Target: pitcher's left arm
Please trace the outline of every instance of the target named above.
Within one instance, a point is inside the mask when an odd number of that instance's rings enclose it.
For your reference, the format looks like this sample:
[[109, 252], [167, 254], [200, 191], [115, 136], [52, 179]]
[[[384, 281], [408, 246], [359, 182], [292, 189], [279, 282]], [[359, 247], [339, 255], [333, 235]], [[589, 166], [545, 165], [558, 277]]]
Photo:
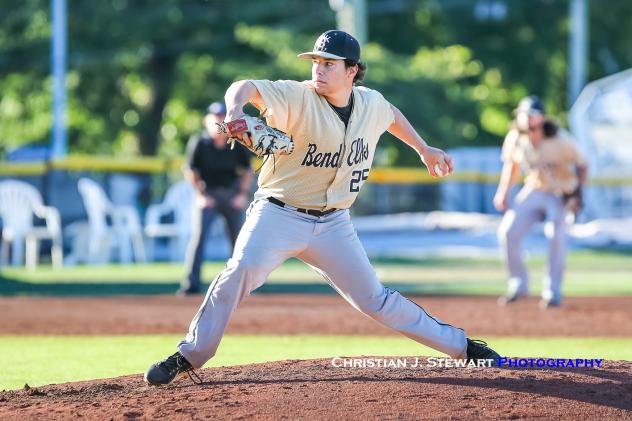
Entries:
[[[422, 161], [426, 166], [431, 176], [436, 177], [448, 175], [453, 171], [453, 165], [452, 160], [443, 150], [429, 146], [417, 132], [399, 109], [391, 104], [391, 108], [394, 115], [394, 121], [387, 131], [415, 150], [419, 155]], [[441, 174], [437, 173], [435, 166], [436, 164], [440, 168]]]

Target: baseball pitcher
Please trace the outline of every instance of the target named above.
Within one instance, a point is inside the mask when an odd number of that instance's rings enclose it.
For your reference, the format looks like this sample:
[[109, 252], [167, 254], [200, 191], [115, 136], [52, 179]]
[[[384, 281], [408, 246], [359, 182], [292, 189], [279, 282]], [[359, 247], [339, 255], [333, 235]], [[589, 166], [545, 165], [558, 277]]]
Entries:
[[[144, 380], [153, 385], [169, 384], [179, 373], [191, 373], [192, 369], [201, 367], [215, 354], [229, 319], [238, 304], [254, 290], [263, 284], [270, 273], [290, 257], [301, 259], [321, 274], [342, 297], [364, 314], [416, 341], [456, 358], [497, 360], [498, 355], [483, 342], [468, 339], [464, 331], [431, 316], [422, 308], [396, 291], [381, 285], [358, 238], [350, 218], [349, 209], [369, 175], [377, 143], [382, 133], [388, 131], [414, 149], [432, 176], [447, 175], [452, 171], [452, 161], [444, 152], [425, 143], [401, 112], [376, 91], [357, 85], [363, 78], [367, 66], [360, 60], [360, 47], [356, 39], [342, 31], [332, 30], [324, 33], [318, 38], [312, 51], [300, 54], [299, 58], [312, 60], [312, 79], [302, 82], [287, 80], [246, 80], [232, 84], [225, 96], [228, 111], [223, 129], [236, 141], [241, 142], [259, 155], [267, 155], [258, 180], [259, 188], [248, 210], [246, 221], [238, 237], [233, 254], [224, 270], [214, 279], [198, 312], [192, 321], [187, 335], [178, 345], [178, 352], [149, 367]], [[243, 107], [248, 103], [255, 105], [266, 119], [267, 124], [244, 115]]]
[[520, 177], [521, 167], [527, 171], [524, 186], [517, 195], [512, 209], [506, 212], [499, 227], [498, 236], [509, 271], [508, 293], [498, 301], [502, 305], [509, 304], [528, 294], [528, 273], [522, 254], [522, 240], [536, 222], [548, 222], [545, 232], [549, 242], [548, 275], [544, 278], [540, 306], [544, 308], [560, 306], [562, 298], [561, 287], [565, 263], [565, 230], [567, 213], [578, 214], [582, 205], [582, 187], [586, 179], [587, 164], [571, 140], [560, 135], [556, 125], [545, 117], [543, 104], [536, 96], [528, 96], [520, 101], [513, 126], [505, 138], [502, 150], [503, 169], [494, 201], [495, 207], [500, 211], [508, 210], [508, 193]]

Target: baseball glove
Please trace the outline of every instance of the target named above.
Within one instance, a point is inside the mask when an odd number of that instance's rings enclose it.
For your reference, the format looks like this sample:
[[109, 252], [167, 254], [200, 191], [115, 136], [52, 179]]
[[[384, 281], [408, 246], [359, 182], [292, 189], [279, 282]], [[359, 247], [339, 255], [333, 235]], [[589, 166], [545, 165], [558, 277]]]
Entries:
[[565, 207], [576, 217], [581, 211], [583, 207], [583, 196], [582, 187], [578, 186], [573, 192], [562, 194], [562, 201]]
[[[270, 155], [288, 155], [292, 153], [294, 148], [294, 142], [292, 138], [285, 133], [269, 126], [259, 118], [246, 116], [229, 122], [218, 123], [218, 131], [225, 133], [229, 136], [228, 142], [234, 147], [234, 142], [238, 141], [259, 157]], [[251, 141], [250, 145], [235, 136], [245, 132], [248, 134]]]

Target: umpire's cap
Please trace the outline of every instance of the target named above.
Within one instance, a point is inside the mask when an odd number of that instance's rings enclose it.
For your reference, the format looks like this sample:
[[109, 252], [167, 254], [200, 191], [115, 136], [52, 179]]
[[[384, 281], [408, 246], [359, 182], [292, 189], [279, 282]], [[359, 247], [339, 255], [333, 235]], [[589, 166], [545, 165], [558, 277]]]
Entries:
[[320, 57], [328, 59], [336, 59], [349, 60], [356, 63], [360, 61], [360, 46], [358, 41], [352, 36], [344, 31], [336, 30], [329, 30], [320, 35], [314, 44], [313, 51], [299, 54], [298, 57], [304, 59], [312, 59], [315, 57]]
[[227, 111], [225, 104], [221, 102], [212, 102], [207, 108], [207, 114], [218, 115], [226, 115]]
[[545, 114], [545, 109], [543, 104], [539, 97], [532, 95], [521, 99], [517, 107], [514, 111], [517, 113], [523, 112], [529, 114]]

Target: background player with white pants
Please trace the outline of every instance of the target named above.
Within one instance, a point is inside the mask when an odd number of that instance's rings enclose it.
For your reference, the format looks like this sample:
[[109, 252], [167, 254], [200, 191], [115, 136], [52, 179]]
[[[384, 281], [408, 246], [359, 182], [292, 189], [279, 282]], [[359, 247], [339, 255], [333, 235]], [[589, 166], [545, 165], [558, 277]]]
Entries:
[[[295, 145], [293, 153], [268, 159], [262, 168], [258, 181], [259, 187], [226, 268], [213, 281], [201, 307], [191, 323], [188, 335], [178, 346], [178, 352], [151, 366], [144, 376], [149, 384], [168, 384], [180, 373], [201, 367], [215, 354], [231, 314], [242, 300], [265, 282], [268, 275], [290, 257], [299, 258], [314, 268], [353, 306], [375, 320], [419, 342], [456, 358], [497, 360], [498, 355], [482, 342], [467, 339], [464, 331], [434, 318], [418, 305], [380, 283], [357, 236], [348, 211], [369, 173], [379, 136], [387, 130], [416, 150], [433, 176], [440, 172], [447, 175], [453, 170], [451, 160], [443, 151], [430, 147], [423, 141], [400, 111], [383, 98], [379, 92], [353, 85], [362, 80], [366, 67], [360, 60], [360, 46], [354, 38], [342, 31], [327, 31], [318, 38], [313, 50], [298, 57], [312, 60], [312, 80], [303, 82], [291, 81], [239, 81], [230, 87], [225, 96], [228, 111], [226, 122], [244, 116], [243, 107], [250, 102], [263, 112], [269, 125], [292, 135]], [[249, 144], [248, 134], [239, 139]]]
[[505, 138], [502, 151], [503, 167], [499, 184], [494, 200], [495, 207], [501, 211], [507, 210], [509, 192], [520, 176], [521, 167], [525, 168], [527, 172], [524, 186], [516, 197], [513, 208], [507, 211], [499, 227], [498, 236], [509, 271], [508, 293], [498, 301], [502, 305], [511, 303], [528, 294], [528, 273], [522, 254], [522, 240], [535, 223], [543, 221], [549, 222], [545, 233], [549, 240], [548, 261], [548, 272], [543, 281], [541, 307], [560, 306], [562, 298], [561, 287], [566, 258], [565, 243], [566, 214], [570, 210], [578, 212], [581, 205], [581, 192], [587, 173], [586, 163], [571, 140], [558, 135], [557, 125], [544, 117], [544, 108], [538, 97], [530, 96], [521, 100], [516, 111], [516, 118], [511, 129]]

